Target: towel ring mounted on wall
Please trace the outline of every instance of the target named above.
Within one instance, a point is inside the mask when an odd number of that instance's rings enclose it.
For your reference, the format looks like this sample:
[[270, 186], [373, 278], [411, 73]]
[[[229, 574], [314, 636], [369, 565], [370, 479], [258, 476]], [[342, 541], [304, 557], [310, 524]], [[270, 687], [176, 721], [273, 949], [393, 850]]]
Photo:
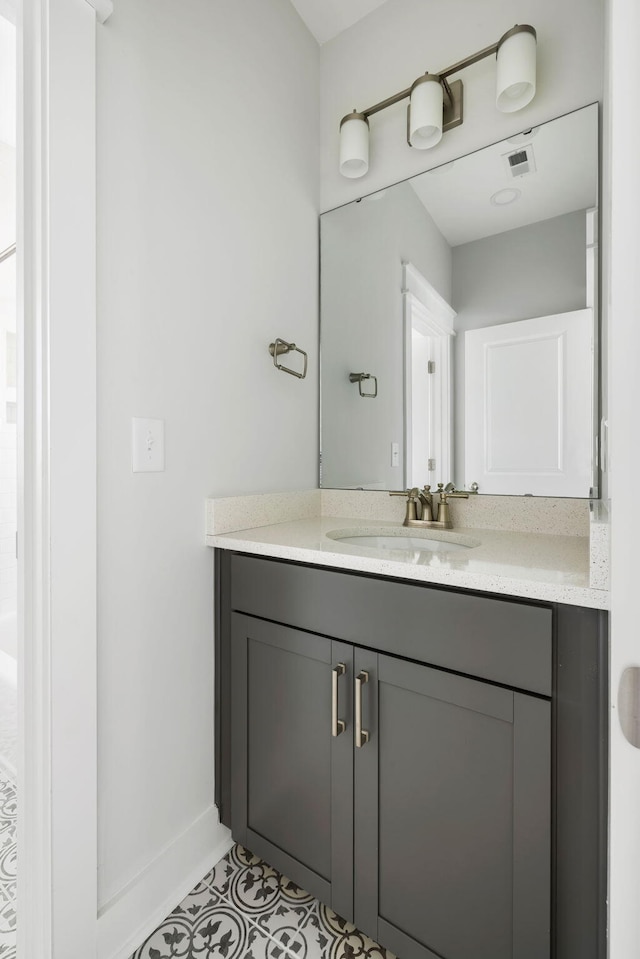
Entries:
[[[287, 373], [297, 378], [302, 379], [306, 378], [308, 357], [306, 352], [297, 347], [295, 343], [290, 343], [276, 337], [276, 340], [269, 345], [269, 353], [273, 357], [274, 365], [277, 369]], [[285, 366], [278, 362], [278, 357], [291, 352], [296, 352], [302, 355], [303, 359], [303, 368], [302, 372], [295, 371]]]
[[[369, 373], [360, 372], [362, 373], [349, 373], [349, 379], [351, 383], [358, 383], [359, 389], [359, 395], [364, 398], [376, 398], [378, 393], [377, 382], [377, 377]], [[374, 392], [369, 392], [363, 391], [362, 385], [363, 381], [372, 379], [374, 382]]]

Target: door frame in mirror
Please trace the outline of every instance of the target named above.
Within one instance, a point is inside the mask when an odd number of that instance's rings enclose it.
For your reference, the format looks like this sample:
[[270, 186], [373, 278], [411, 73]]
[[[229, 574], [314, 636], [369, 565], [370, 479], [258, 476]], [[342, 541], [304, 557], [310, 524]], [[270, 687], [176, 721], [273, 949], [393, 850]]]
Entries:
[[[405, 458], [404, 482], [406, 488], [425, 483], [435, 485], [437, 474], [445, 484], [453, 477], [453, 421], [452, 340], [456, 335], [453, 326], [456, 313], [447, 301], [442, 297], [413, 264], [403, 263], [403, 304], [405, 357], [404, 380], [404, 436]], [[429, 339], [428, 376], [433, 378], [429, 385], [428, 435], [429, 443], [427, 454], [428, 464], [417, 480], [414, 471], [414, 437], [413, 396], [415, 387], [414, 376], [413, 332], [418, 332]]]

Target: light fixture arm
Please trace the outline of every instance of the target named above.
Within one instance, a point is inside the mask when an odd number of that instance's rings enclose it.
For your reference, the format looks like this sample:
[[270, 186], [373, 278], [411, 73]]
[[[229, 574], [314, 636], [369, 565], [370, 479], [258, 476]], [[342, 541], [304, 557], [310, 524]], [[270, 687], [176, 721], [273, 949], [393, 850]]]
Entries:
[[444, 76], [440, 75], [441, 83], [445, 95], [448, 99], [450, 105], [452, 105], [454, 100], [453, 92], [450, 85], [448, 81]]
[[[528, 25], [517, 25], [502, 36], [499, 41], [457, 62], [443, 70], [435, 73], [440, 79], [449, 97], [451, 92], [449, 86], [446, 82], [447, 78], [465, 69], [490, 56], [497, 54], [501, 44], [515, 32], [526, 31], [536, 35], [535, 29]], [[367, 118], [411, 96], [412, 85], [398, 93], [360, 112], [363, 117]]]
[[[451, 92], [450, 87], [447, 81], [448, 77], [464, 69], [497, 52], [499, 44], [495, 44], [463, 60], [442, 71], [436, 73], [449, 97], [451, 100]], [[360, 112], [366, 118], [380, 112], [389, 107], [410, 97], [413, 85], [406, 89]]]
[[362, 111], [360, 111], [364, 117], [368, 119], [371, 116], [384, 110], [409, 97], [411, 92], [411, 87], [410, 87]]
[[485, 48], [465, 58], [442, 71], [437, 75], [444, 79], [459, 72], [492, 55], [497, 54], [498, 49], [501, 41]]

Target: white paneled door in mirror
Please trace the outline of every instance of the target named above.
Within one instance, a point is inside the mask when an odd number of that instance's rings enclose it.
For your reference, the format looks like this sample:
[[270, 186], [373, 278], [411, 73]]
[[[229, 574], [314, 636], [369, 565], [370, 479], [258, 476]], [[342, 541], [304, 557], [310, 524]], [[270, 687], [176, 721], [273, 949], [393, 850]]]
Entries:
[[590, 468], [592, 441], [592, 381], [593, 317], [590, 308], [473, 330], [465, 333], [465, 476], [467, 485], [476, 482], [484, 493], [550, 496], [588, 497], [593, 480]]

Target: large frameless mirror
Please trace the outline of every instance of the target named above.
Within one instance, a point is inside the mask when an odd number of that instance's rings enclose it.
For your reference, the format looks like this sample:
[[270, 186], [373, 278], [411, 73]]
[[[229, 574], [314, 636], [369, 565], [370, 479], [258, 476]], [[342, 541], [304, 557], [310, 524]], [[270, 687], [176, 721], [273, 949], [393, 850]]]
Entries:
[[598, 164], [598, 107], [594, 104], [324, 214], [321, 218], [321, 486], [331, 488], [398, 489], [441, 482], [494, 494], [589, 497], [596, 485], [598, 276], [597, 234]]

